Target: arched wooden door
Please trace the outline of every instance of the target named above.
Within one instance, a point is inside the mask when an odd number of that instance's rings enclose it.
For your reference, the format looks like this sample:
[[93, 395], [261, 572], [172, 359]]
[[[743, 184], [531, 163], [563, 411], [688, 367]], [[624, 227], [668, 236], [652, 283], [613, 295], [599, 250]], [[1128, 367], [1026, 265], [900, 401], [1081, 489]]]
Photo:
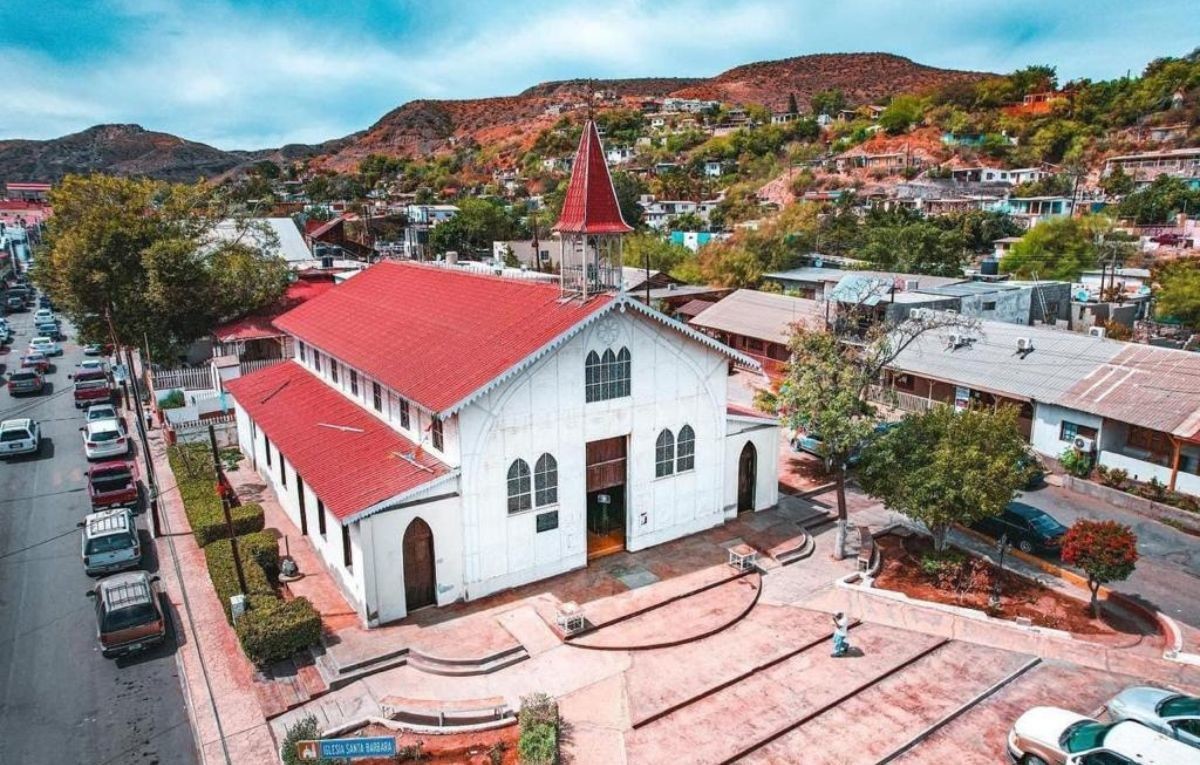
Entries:
[[430, 528], [424, 520], [417, 518], [410, 523], [405, 532], [403, 540], [403, 563], [407, 613], [436, 603], [436, 581], [433, 536]]
[[737, 506], [738, 512], [753, 511], [755, 504], [755, 497], [757, 458], [756, 450], [752, 442], [747, 442], [740, 455], [738, 463], [738, 493]]

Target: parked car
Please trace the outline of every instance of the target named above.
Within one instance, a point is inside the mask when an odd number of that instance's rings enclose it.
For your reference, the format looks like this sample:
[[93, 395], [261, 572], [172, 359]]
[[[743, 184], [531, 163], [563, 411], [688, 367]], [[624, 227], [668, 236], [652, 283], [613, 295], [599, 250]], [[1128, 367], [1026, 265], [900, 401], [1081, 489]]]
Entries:
[[11, 342], [13, 335], [12, 329], [4, 318], [0, 318], [0, 344], [7, 344]]
[[99, 372], [104, 373], [107, 377], [109, 369], [107, 364], [103, 359], [84, 359], [77, 365], [77, 369], [81, 372]]
[[1011, 760], [1022, 765], [1185, 765], [1195, 765], [1200, 759], [1191, 748], [1131, 720], [1103, 723], [1068, 710], [1050, 707], [1034, 707], [1019, 717], [1008, 734], [1007, 749]]
[[82, 371], [71, 376], [74, 381], [74, 388], [73, 395], [75, 406], [81, 408], [100, 403], [112, 403], [112, 388], [107, 375], [100, 371]]
[[[801, 428], [788, 434], [793, 450], [806, 452], [824, 458], [821, 451], [823, 440], [820, 435], [812, 431]], [[870, 441], [894, 428], [898, 424], [891, 422], [881, 422], [876, 424], [873, 435], [854, 449], [846, 462], [852, 466], [857, 464], [861, 457], [861, 451]]]
[[35, 369], [41, 373], [46, 373], [53, 364], [47, 355], [41, 352], [29, 351], [21, 358], [21, 369]]
[[16, 456], [26, 454], [36, 454], [40, 449], [40, 425], [34, 420], [28, 418], [7, 420], [0, 423], [0, 457]]
[[51, 298], [47, 295], [39, 295], [37, 304], [39, 308], [44, 308], [48, 309], [53, 310], [54, 307]]
[[142, 650], [164, 641], [167, 629], [167, 622], [154, 586], [159, 578], [142, 571], [134, 571], [107, 577], [97, 582], [95, 588], [86, 594], [94, 600], [97, 620], [97, 636], [104, 658], [113, 658]]
[[1196, 748], [1200, 748], [1200, 698], [1150, 686], [1134, 686], [1126, 689], [1105, 704], [1108, 716], [1114, 720], [1133, 720]]
[[63, 337], [58, 324], [51, 322], [40, 322], [35, 326], [35, 330], [39, 336], [44, 336], [56, 342], [61, 341]]
[[82, 554], [85, 571], [90, 577], [136, 567], [140, 564], [142, 553], [133, 512], [127, 508], [118, 508], [89, 513], [79, 525], [83, 529]]
[[1018, 501], [1012, 501], [1000, 515], [982, 519], [974, 524], [970, 528], [998, 539], [1003, 535], [1007, 535], [1008, 541], [1022, 551], [1028, 553], [1057, 554], [1061, 548], [1062, 538], [1069, 529], [1044, 511]]
[[23, 295], [9, 293], [5, 299], [5, 308], [10, 312], [22, 312], [27, 310], [25, 299]]
[[132, 445], [123, 422], [117, 419], [91, 421], [82, 427], [84, 448], [86, 459], [91, 460], [113, 457], [123, 457], [129, 454]]
[[7, 387], [10, 395], [31, 394], [41, 393], [44, 388], [44, 376], [41, 370], [36, 368], [23, 368], [8, 374]]
[[85, 410], [85, 421], [89, 422], [108, 419], [122, 419], [114, 405], [110, 403], [101, 403], [88, 406]]
[[47, 308], [38, 308], [34, 314], [34, 320], [36, 323], [55, 322], [55, 317], [52, 311]]
[[98, 510], [114, 507], [130, 507], [136, 511], [140, 496], [135, 462], [127, 461], [110, 461], [91, 466], [88, 471], [88, 493], [92, 508]]
[[85, 356], [98, 356], [102, 354], [103, 346], [97, 343], [89, 343], [83, 347], [83, 352]]
[[32, 338], [29, 344], [29, 350], [43, 353], [48, 356], [58, 356], [63, 354], [62, 349], [57, 342], [48, 336], [41, 335]]

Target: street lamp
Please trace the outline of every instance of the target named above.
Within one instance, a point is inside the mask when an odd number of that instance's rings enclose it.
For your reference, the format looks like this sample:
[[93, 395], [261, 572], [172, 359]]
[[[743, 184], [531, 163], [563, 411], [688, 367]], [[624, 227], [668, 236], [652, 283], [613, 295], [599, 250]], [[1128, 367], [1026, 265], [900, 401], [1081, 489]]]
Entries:
[[992, 589], [989, 599], [989, 605], [991, 609], [999, 611], [1001, 604], [1001, 582], [1004, 571], [1004, 559], [1007, 552], [1012, 546], [1008, 539], [1006, 532], [996, 541], [996, 547], [998, 554], [998, 571], [993, 583]]

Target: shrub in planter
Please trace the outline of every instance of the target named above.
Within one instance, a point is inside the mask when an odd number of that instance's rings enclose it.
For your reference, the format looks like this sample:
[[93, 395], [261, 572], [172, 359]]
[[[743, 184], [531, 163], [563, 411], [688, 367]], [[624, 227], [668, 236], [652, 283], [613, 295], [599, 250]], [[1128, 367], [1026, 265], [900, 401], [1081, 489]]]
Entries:
[[[272, 600], [277, 598], [274, 587], [266, 569], [259, 561], [273, 562], [275, 570], [278, 565], [278, 546], [276, 540], [265, 531], [238, 537], [239, 551], [241, 556], [248, 594], [253, 599], [257, 596], [264, 596]], [[208, 572], [217, 595], [225, 611], [227, 620], [232, 622], [230, 600], [239, 590], [236, 570], [229, 539], [220, 539], [207, 546], [204, 550]]]
[[1138, 486], [1136, 493], [1144, 498], [1158, 502], [1164, 502], [1167, 498], [1168, 491], [1165, 484], [1158, 480], [1157, 477], [1152, 477], [1149, 482]]
[[1133, 573], [1138, 557], [1136, 536], [1129, 527], [1113, 521], [1094, 521], [1082, 519], [1071, 526], [1062, 541], [1061, 558], [1067, 564], [1079, 567], [1088, 577], [1088, 585], [1091, 595], [1091, 605], [1095, 617], [1100, 619], [1100, 605], [1098, 599], [1098, 590], [1101, 585], [1126, 579]]
[[1129, 475], [1127, 470], [1119, 468], [1109, 468], [1103, 465], [1099, 465], [1096, 469], [1100, 482], [1105, 486], [1120, 490], [1125, 490], [1129, 480]]
[[557, 703], [548, 695], [540, 693], [522, 697], [518, 720], [520, 731], [518, 743], [518, 754], [522, 765], [553, 765], [558, 762], [558, 744], [559, 722]]
[[1091, 456], [1072, 446], [1064, 450], [1061, 454], [1059, 458], [1060, 463], [1067, 472], [1073, 476], [1084, 478], [1088, 477], [1092, 470], [1092, 460]]
[[163, 398], [158, 403], [158, 407], [163, 410], [181, 408], [186, 405], [186, 400], [184, 392], [176, 389], [171, 391]]
[[[168, 457], [193, 534], [201, 547], [205, 547], [214, 541], [228, 537], [228, 527], [225, 521], [221, 498], [216, 486], [216, 479], [210, 450], [202, 444], [184, 444], [169, 447]], [[230, 513], [235, 535], [239, 536], [261, 531], [265, 524], [262, 507], [254, 503], [232, 507]]]
[[246, 656], [254, 663], [261, 666], [288, 659], [300, 651], [318, 643], [321, 637], [321, 621], [318, 613], [307, 598], [300, 597], [289, 601], [276, 600], [269, 602], [265, 599], [251, 601], [252, 608], [237, 622], [236, 631]]
[[284, 738], [280, 746], [280, 753], [284, 765], [335, 765], [334, 761], [329, 759], [307, 760], [301, 761], [296, 751], [296, 744], [301, 741], [321, 739], [322, 733], [316, 715], [308, 714], [293, 725], [288, 727]]

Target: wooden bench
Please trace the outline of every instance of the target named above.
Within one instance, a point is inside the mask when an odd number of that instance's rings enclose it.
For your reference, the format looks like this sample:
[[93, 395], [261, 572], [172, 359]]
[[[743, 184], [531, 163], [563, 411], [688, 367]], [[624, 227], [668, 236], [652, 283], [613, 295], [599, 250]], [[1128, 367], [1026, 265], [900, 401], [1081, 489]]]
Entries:
[[875, 552], [875, 541], [868, 526], [859, 525], [857, 528], [859, 535], [860, 544], [857, 556], [858, 568], [860, 572], [865, 572], [870, 568]]

